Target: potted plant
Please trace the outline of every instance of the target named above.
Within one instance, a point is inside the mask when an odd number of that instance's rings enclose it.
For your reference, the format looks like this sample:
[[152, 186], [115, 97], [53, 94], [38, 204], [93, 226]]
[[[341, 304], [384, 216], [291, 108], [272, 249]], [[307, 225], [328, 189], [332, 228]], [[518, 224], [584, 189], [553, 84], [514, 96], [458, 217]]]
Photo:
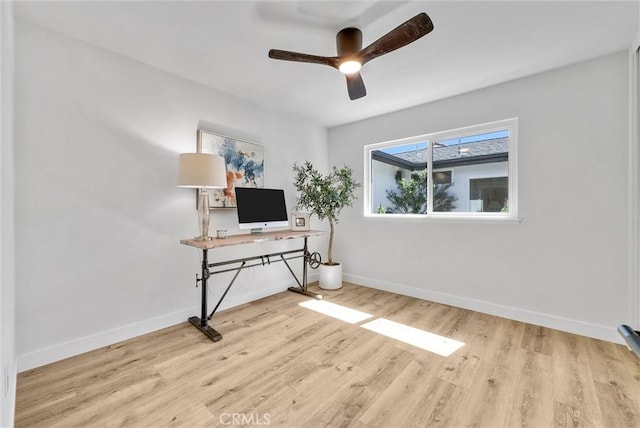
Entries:
[[296, 174], [294, 184], [298, 192], [297, 205], [308, 210], [320, 220], [328, 219], [330, 228], [329, 242], [327, 256], [328, 260], [320, 265], [319, 287], [326, 289], [336, 289], [342, 287], [342, 264], [333, 260], [333, 248], [335, 224], [338, 223], [338, 217], [342, 209], [348, 206], [352, 206], [355, 199], [354, 192], [360, 185], [353, 177], [353, 170], [346, 165], [339, 169], [334, 166], [329, 174], [324, 175], [314, 168], [312, 164], [308, 161], [301, 165], [294, 164], [293, 169]]

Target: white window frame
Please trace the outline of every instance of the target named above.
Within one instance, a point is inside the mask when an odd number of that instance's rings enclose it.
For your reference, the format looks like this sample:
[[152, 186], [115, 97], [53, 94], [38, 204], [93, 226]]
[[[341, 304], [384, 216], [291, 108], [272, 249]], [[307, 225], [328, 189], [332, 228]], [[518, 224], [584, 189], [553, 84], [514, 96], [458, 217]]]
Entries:
[[[493, 122], [469, 126], [383, 142], [364, 145], [364, 186], [363, 209], [364, 217], [381, 220], [396, 219], [409, 219], [445, 221], [493, 221], [520, 222], [518, 215], [518, 176], [517, 172], [518, 156], [518, 118], [512, 118]], [[508, 187], [509, 201], [509, 213], [496, 213], [446, 212], [433, 212], [433, 201], [430, 196], [426, 214], [378, 214], [371, 211], [372, 189], [372, 152], [394, 146], [411, 144], [428, 141], [428, 168], [433, 172], [433, 146], [434, 142], [493, 132], [507, 129], [509, 133]], [[433, 189], [433, 178], [431, 172], [427, 177], [427, 189]]]

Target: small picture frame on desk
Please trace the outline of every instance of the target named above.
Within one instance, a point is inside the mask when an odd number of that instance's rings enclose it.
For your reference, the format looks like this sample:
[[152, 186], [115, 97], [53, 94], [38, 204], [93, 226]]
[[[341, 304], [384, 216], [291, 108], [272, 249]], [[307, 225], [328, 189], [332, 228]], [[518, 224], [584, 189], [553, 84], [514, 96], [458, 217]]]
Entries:
[[295, 212], [291, 214], [291, 231], [310, 231], [310, 213]]

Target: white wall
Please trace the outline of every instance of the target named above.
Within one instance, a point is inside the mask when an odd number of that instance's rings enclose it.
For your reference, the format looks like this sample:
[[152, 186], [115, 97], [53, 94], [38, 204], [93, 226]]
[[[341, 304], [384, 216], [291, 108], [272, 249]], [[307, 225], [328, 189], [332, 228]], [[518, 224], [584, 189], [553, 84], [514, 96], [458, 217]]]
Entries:
[[1, 363], [0, 426], [9, 427], [13, 425], [17, 366], [15, 339], [15, 285], [14, 252], [14, 207], [13, 122], [13, 63], [14, 41], [12, 4], [8, 2], [0, 2], [0, 168], [0, 327], [0, 359]]
[[519, 117], [519, 211], [522, 223], [432, 221], [380, 218], [363, 218], [361, 204], [345, 212], [336, 234], [335, 257], [344, 261], [345, 278], [358, 283], [619, 342], [615, 327], [630, 320], [627, 252], [629, 235], [628, 185], [629, 105], [628, 52], [622, 52], [583, 63], [329, 130], [329, 164], [346, 163], [352, 166], [359, 180], [363, 178], [363, 145], [515, 117]]
[[630, 90], [631, 96], [629, 102], [629, 127], [630, 143], [628, 148], [629, 166], [629, 186], [628, 191], [630, 203], [629, 208], [629, 226], [630, 236], [628, 257], [629, 261], [629, 311], [636, 316], [631, 321], [631, 325], [638, 329], [640, 325], [640, 226], [640, 174], [639, 170], [640, 166], [640, 28], [628, 51], [631, 58], [629, 62], [630, 74]]
[[[281, 115], [121, 56], [17, 20], [16, 29], [16, 80], [15, 135], [16, 139], [17, 343], [20, 371], [186, 320], [188, 316], [199, 315], [200, 288], [195, 288], [194, 276], [200, 265], [199, 251], [179, 244], [179, 239], [197, 235], [194, 190], [176, 188], [177, 153], [195, 151], [198, 126], [263, 144], [265, 148], [265, 187], [284, 187], [291, 210], [295, 199], [291, 168], [294, 161], [310, 160], [323, 169], [327, 163], [327, 130], [300, 117]], [[283, 290], [294, 282], [282, 263], [243, 271], [228, 296], [225, 308]], [[302, 242], [279, 242], [217, 250], [210, 253], [210, 261], [299, 247]], [[225, 228], [238, 233], [235, 210], [214, 212], [212, 229]], [[216, 302], [231, 274], [213, 277], [211, 302]], [[316, 237], [309, 242], [313, 248], [324, 243]]]

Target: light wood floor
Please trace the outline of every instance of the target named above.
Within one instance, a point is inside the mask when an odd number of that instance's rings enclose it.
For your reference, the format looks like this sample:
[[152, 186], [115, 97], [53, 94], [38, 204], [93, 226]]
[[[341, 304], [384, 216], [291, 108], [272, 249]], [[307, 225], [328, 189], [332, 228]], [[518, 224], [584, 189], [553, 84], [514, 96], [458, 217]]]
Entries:
[[342, 290], [322, 292], [329, 301], [464, 342], [465, 346], [446, 358], [369, 331], [299, 306], [307, 297], [287, 292], [216, 314], [212, 323], [224, 336], [215, 344], [186, 322], [182, 324], [19, 374], [15, 427], [65, 427], [124, 426], [133, 427], [196, 426], [379, 427], [422, 426], [550, 427], [555, 426], [640, 427], [640, 361], [627, 347], [346, 283]]

